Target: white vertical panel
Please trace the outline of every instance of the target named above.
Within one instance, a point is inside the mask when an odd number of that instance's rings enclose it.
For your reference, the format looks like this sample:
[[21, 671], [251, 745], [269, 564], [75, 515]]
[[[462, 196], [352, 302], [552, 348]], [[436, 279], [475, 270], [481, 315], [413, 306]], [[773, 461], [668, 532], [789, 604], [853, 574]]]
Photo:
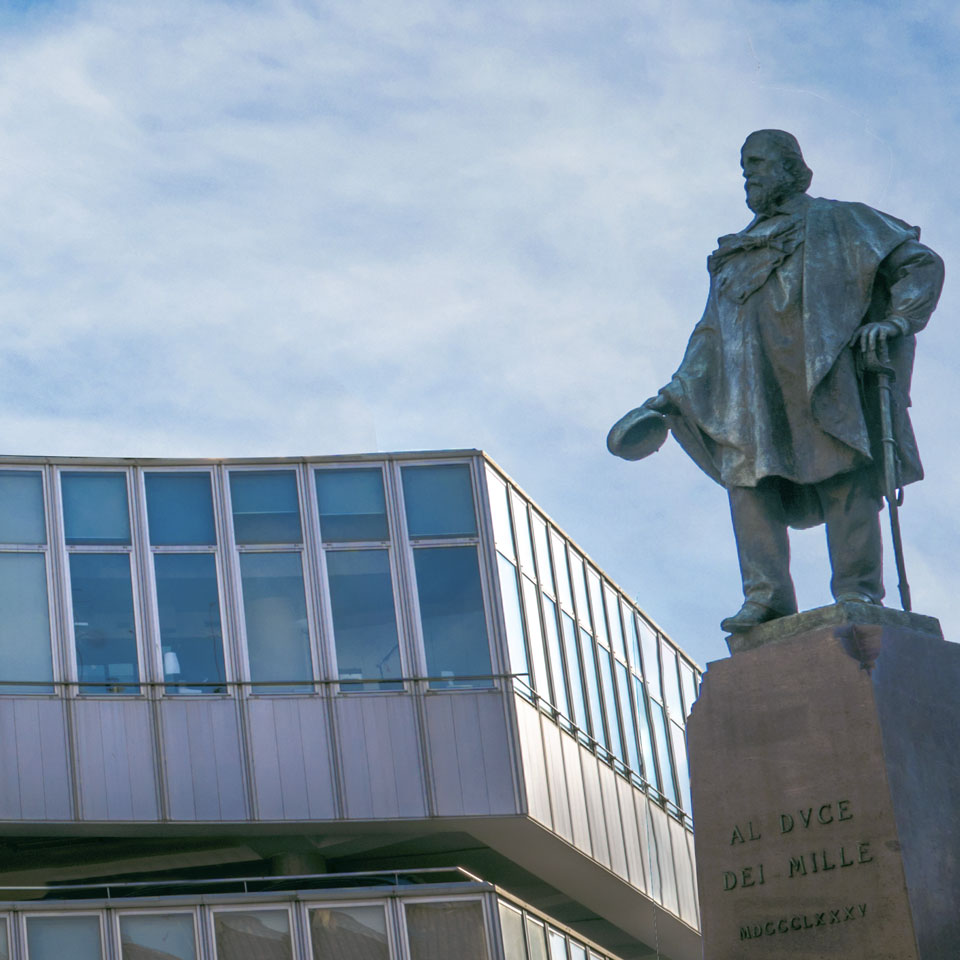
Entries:
[[573, 842], [573, 832], [570, 805], [565, 774], [563, 752], [560, 739], [561, 735], [559, 728], [551, 719], [541, 714], [541, 731], [545, 754], [545, 761], [550, 797], [553, 827], [556, 832], [569, 842]]
[[86, 820], [152, 821], [158, 818], [153, 734], [150, 703], [143, 700], [116, 700], [78, 699], [71, 704], [76, 734], [76, 774], [78, 778], [82, 818]]
[[610, 858], [611, 869], [620, 876], [626, 879], [628, 875], [626, 856], [624, 849], [623, 828], [621, 824], [618, 793], [616, 783], [616, 775], [612, 768], [601, 762], [598, 768]]
[[547, 781], [546, 765], [539, 721], [539, 711], [518, 696], [515, 701], [519, 736], [521, 747], [529, 816], [548, 827], [553, 825]]
[[416, 716], [412, 699], [407, 695], [356, 694], [338, 698], [335, 703], [338, 720], [339, 753], [345, 788], [345, 812], [348, 819], [404, 818], [426, 816], [426, 806], [423, 787], [423, 761], [419, 750]]
[[160, 703], [163, 738], [163, 760], [165, 768], [171, 819], [210, 821], [247, 819], [247, 815], [236, 704], [232, 699], [189, 700], [170, 697]]
[[502, 697], [499, 692], [468, 693], [460, 692], [447, 695], [438, 693], [425, 696], [424, 705], [436, 813], [441, 816], [487, 815], [496, 813], [511, 814], [517, 812], [514, 789], [514, 775], [509, 753]]
[[593, 858], [607, 867], [611, 866], [610, 855], [600, 782], [599, 761], [592, 753], [582, 746], [579, 748], [582, 769], [588, 821], [589, 825]]
[[673, 856], [676, 870], [679, 904], [679, 916], [692, 926], [697, 924], [697, 909], [694, 879], [695, 865], [690, 855], [686, 840], [687, 831], [678, 821], [671, 817], [668, 821], [671, 835]]
[[665, 907], [672, 912], [679, 915], [679, 899], [677, 890], [676, 867], [673, 855], [670, 835], [669, 816], [657, 805], [649, 804], [648, 811], [659, 854], [659, 861], [661, 872], [662, 902]]
[[621, 821], [623, 832], [623, 845], [627, 863], [628, 877], [632, 885], [645, 892], [647, 891], [643, 852], [638, 830], [634, 800], [634, 794], [639, 792], [630, 782], [618, 776], [616, 781], [620, 804]]
[[15, 713], [15, 701], [9, 697], [0, 698], [0, 768], [3, 772], [0, 778], [0, 820], [18, 820], [21, 816], [20, 787], [19, 781]]
[[565, 733], [561, 733], [561, 744], [564, 760], [567, 795], [570, 805], [573, 842], [576, 847], [588, 855], [592, 855], [588, 814], [581, 764], [581, 751], [576, 739]]
[[23, 699], [13, 701], [13, 723], [16, 733], [16, 755], [14, 761], [19, 790], [21, 818], [25, 820], [69, 820], [72, 816], [71, 778], [68, 762], [63, 703], [58, 700], [34, 700]]

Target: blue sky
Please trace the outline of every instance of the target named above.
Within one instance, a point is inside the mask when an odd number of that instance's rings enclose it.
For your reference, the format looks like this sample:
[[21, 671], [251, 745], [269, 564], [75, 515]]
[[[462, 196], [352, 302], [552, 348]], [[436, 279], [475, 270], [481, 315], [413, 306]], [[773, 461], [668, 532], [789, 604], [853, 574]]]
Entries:
[[[747, 223], [737, 153], [746, 133], [770, 125], [795, 132], [814, 171], [812, 194], [863, 201], [917, 224], [949, 265], [945, 297], [918, 346], [913, 417], [929, 479], [908, 491], [902, 522], [916, 610], [939, 616], [949, 637], [960, 636], [955, 556], [960, 526], [954, 491], [960, 470], [954, 423], [959, 401], [952, 264], [958, 263], [959, 14], [952, 3], [704, 2], [515, 0], [474, 4], [444, 0], [319, 2], [50, 0], [5, 4], [0, 17], [0, 324], [0, 433], [8, 453], [156, 456], [283, 455], [475, 446], [484, 448], [701, 663], [726, 654], [717, 622], [739, 606], [739, 583], [725, 496], [671, 442], [653, 459], [629, 465], [607, 455], [603, 440], [611, 423], [670, 378], [702, 308], [707, 286], [705, 259], [718, 237]], [[822, 529], [794, 536], [795, 570], [802, 607], [830, 602]]]

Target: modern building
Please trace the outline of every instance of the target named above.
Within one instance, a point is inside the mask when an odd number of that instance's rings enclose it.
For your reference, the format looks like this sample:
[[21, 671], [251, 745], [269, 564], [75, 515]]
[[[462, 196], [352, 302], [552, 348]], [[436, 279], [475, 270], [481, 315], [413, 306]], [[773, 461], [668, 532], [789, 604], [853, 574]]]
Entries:
[[700, 680], [697, 666], [483, 452], [463, 451], [271, 460], [144, 460], [6, 457], [0, 464], [0, 960], [582, 960], [701, 957], [684, 726]]

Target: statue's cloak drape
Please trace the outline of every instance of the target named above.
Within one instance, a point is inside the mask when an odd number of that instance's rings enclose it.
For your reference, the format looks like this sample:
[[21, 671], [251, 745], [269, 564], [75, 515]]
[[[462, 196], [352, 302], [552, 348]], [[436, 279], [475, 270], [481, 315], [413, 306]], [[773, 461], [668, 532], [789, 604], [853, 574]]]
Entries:
[[[857, 328], [866, 321], [884, 319], [889, 313], [889, 289], [878, 270], [883, 260], [905, 241], [919, 239], [919, 229], [862, 204], [810, 198], [806, 206], [802, 275], [802, 318], [806, 397], [814, 420], [823, 431], [855, 451], [865, 463], [882, 462], [878, 441], [876, 391], [861, 383], [850, 341]], [[713, 275], [705, 313], [691, 335], [683, 361], [665, 390], [680, 412], [667, 418], [674, 436], [692, 459], [713, 479], [725, 486], [754, 486], [764, 475], [756, 469], [753, 476], [724, 476], [722, 447], [749, 451], [759, 435], [768, 434], [777, 411], [771, 409], [771, 400], [755, 387], [757, 366], [765, 362], [756, 331], [749, 325], [737, 325], [735, 312], [718, 309], [718, 279]], [[916, 337], [910, 334], [890, 340], [890, 360], [897, 376], [894, 386], [894, 425], [900, 460], [900, 484], [922, 479], [922, 468], [907, 411]], [[791, 526], [803, 527], [821, 522], [818, 500], [810, 488], [785, 484], [785, 504]]]

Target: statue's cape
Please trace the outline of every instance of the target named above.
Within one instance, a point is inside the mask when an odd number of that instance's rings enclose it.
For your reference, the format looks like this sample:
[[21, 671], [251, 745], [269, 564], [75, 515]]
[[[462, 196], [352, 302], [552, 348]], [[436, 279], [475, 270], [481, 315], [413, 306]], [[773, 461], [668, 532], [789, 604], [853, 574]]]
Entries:
[[[803, 251], [802, 311], [807, 399], [816, 422], [826, 432], [862, 455], [866, 461], [882, 462], [877, 428], [878, 402], [874, 391], [864, 392], [849, 341], [861, 323], [885, 318], [889, 293], [878, 277], [879, 264], [904, 241], [919, 238], [919, 229], [862, 204], [811, 198], [807, 205]], [[736, 447], [755, 418], [769, 417], [769, 399], [750, 391], [733, 391], [730, 383], [744, 372], [734, 333], [722, 330], [714, 280], [704, 315], [691, 336], [683, 361], [666, 390], [681, 412], [667, 419], [674, 436], [692, 459], [716, 482], [731, 485], [721, 474], [720, 447]], [[915, 339], [911, 334], [890, 341], [890, 360], [896, 374], [894, 389], [894, 425], [900, 460], [900, 484], [922, 479], [922, 469], [907, 412]], [[790, 524], [804, 527], [821, 521], [815, 496], [801, 497], [788, 505]]]

